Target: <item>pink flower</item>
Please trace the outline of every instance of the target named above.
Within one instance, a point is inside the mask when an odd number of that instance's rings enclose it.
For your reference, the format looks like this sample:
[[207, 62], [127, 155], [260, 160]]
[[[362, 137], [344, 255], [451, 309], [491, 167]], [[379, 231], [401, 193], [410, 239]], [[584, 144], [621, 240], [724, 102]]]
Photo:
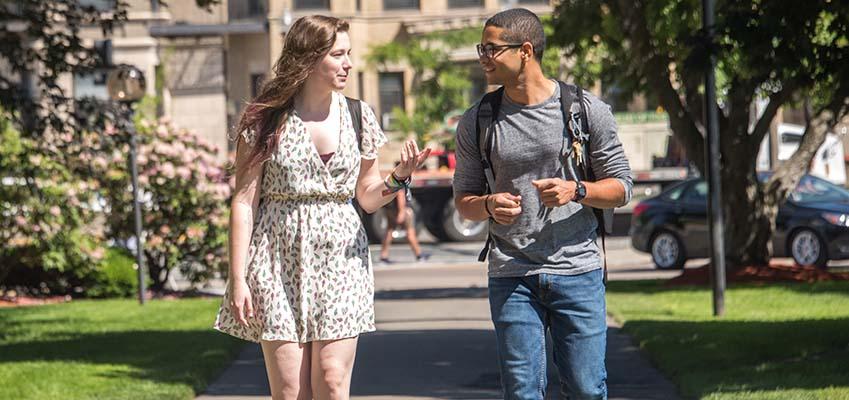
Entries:
[[163, 238], [157, 235], [151, 235], [151, 237], [147, 239], [147, 244], [153, 247], [157, 247], [162, 244], [164, 243], [164, 242]]
[[55, 216], [59, 216], [61, 213], [61, 209], [57, 206], [53, 205], [55, 206], [50, 207], [49, 211], [51, 215]]
[[161, 170], [163, 176], [169, 179], [170, 179], [174, 178], [175, 174], [174, 164], [167, 162], [162, 165]]
[[159, 230], [160, 232], [161, 233], [165, 235], [169, 234], [171, 231], [170, 227], [167, 225], [162, 225]]
[[184, 166], [181, 166], [176, 169], [177, 176], [178, 174], [183, 180], [187, 180], [191, 178], [192, 173], [190, 169], [189, 168]]
[[197, 227], [189, 227], [186, 232], [187, 236], [192, 239], [200, 237], [203, 235], [203, 231], [201, 228]]
[[105, 252], [103, 248], [99, 247], [95, 249], [88, 253], [92, 258], [96, 259], [100, 259], [104, 257], [105, 256]]
[[27, 224], [27, 219], [22, 216], [19, 215], [15, 217], [15, 221], [18, 226], [21, 227], [25, 227]]
[[105, 168], [108, 164], [107, 160], [102, 156], [96, 156], [92, 161], [95, 167], [100, 168]]

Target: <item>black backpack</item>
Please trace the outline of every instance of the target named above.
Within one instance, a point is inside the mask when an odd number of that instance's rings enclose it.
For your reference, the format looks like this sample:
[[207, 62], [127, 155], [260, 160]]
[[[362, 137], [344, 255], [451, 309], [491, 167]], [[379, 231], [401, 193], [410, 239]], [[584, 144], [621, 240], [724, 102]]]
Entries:
[[359, 100], [351, 98], [346, 96], [346, 101], [348, 106], [348, 110], [351, 117], [353, 128], [356, 133], [357, 141], [360, 151], [362, 151], [362, 115], [361, 104]]
[[[564, 123], [564, 129], [563, 133], [566, 144], [567, 153], [563, 156], [565, 169], [574, 181], [587, 181], [592, 182], [596, 180], [589, 158], [591, 152], [589, 136], [588, 114], [584, 100], [583, 90], [578, 86], [558, 81], [560, 88], [560, 100]], [[496, 90], [486, 94], [480, 102], [477, 114], [476, 131], [476, 145], [481, 151], [481, 163], [486, 177], [485, 194], [490, 194], [495, 181], [493, 168], [490, 161], [494, 137], [493, 125], [498, 115], [503, 94], [505, 88], [501, 87]], [[602, 239], [602, 247], [604, 252], [604, 234], [612, 232], [613, 209], [591, 208], [598, 222], [598, 233]], [[574, 141], [578, 141], [583, 146], [585, 159], [581, 164], [582, 168], [576, 169], [572, 155]], [[479, 261], [484, 262], [492, 242], [491, 234], [487, 239], [485, 246], [479, 256]], [[573, 110], [573, 106], [577, 99], [579, 109]], [[606, 276], [606, 259], [605, 261], [605, 278]]]

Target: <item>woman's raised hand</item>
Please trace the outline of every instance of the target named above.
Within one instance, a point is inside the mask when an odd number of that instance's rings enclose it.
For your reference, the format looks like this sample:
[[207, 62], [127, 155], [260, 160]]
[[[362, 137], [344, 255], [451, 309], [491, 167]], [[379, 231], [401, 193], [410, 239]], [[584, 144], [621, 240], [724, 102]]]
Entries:
[[420, 167], [431, 152], [431, 148], [426, 148], [422, 151], [420, 151], [416, 142], [413, 138], [405, 142], [402, 146], [401, 151], [400, 163], [395, 169], [395, 177], [403, 180], [411, 176], [413, 172]]

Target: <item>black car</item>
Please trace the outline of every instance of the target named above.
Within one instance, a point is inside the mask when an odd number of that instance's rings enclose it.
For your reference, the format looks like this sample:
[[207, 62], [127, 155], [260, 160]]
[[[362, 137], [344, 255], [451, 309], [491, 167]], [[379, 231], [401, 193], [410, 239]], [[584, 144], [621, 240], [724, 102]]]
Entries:
[[[849, 191], [825, 180], [806, 174], [779, 210], [773, 240], [774, 256], [781, 257], [791, 256], [798, 264], [825, 267], [828, 260], [849, 259]], [[699, 178], [687, 180], [672, 186], [655, 197], [640, 202], [633, 210], [630, 235], [634, 249], [652, 254], [653, 263], [660, 269], [681, 269], [687, 259], [710, 257], [709, 230], [707, 215], [707, 183]], [[764, 181], [769, 175], [763, 173], [760, 177]]]

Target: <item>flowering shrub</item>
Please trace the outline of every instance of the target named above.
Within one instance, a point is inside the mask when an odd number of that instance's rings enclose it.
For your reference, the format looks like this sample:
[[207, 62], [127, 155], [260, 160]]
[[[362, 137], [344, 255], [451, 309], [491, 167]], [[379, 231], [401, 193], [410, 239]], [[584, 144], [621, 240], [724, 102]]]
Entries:
[[[23, 138], [0, 114], [0, 239], [4, 244], [0, 249], [0, 286], [26, 288], [45, 293], [74, 293], [94, 296], [127, 295], [133, 288], [128, 281], [129, 274], [122, 263], [104, 261], [107, 240], [125, 247], [133, 247], [135, 233], [131, 181], [128, 167], [129, 143], [128, 134], [111, 127], [100, 133], [88, 132], [77, 135], [45, 133], [39, 141]], [[230, 189], [224, 162], [217, 157], [218, 149], [193, 133], [176, 127], [165, 118], [156, 122], [141, 120], [138, 124], [138, 150], [139, 190], [142, 206], [145, 265], [150, 271], [150, 289], [161, 290], [175, 267], [192, 282], [199, 282], [226, 267], [225, 247]]]
[[[142, 210], [145, 264], [150, 273], [152, 290], [161, 290], [175, 267], [180, 269], [183, 276], [197, 283], [226, 267], [226, 239], [228, 219], [228, 201], [231, 189], [228, 183], [225, 163], [217, 157], [218, 149], [194, 133], [174, 126], [168, 119], [162, 119], [156, 122], [141, 120], [138, 124], [138, 152], [139, 194], [142, 204]], [[125, 140], [115, 140], [127, 136], [111, 127], [104, 134], [92, 137], [91, 167], [99, 181], [103, 200], [106, 231], [108, 236], [122, 243], [130, 243], [135, 234], [131, 183], [127, 160], [130, 148]]]
[[7, 115], [0, 115], [0, 243], [0, 286], [13, 286], [33, 289], [41, 293], [70, 293], [86, 285], [96, 274], [97, 265], [104, 256], [103, 239], [97, 230], [87, 229], [86, 222], [93, 218], [94, 211], [91, 206], [93, 198], [91, 190], [97, 187], [96, 180], [78, 177], [69, 166], [69, 155], [63, 149], [71, 139], [65, 136], [46, 134], [40, 141], [26, 138], [13, 128]]

